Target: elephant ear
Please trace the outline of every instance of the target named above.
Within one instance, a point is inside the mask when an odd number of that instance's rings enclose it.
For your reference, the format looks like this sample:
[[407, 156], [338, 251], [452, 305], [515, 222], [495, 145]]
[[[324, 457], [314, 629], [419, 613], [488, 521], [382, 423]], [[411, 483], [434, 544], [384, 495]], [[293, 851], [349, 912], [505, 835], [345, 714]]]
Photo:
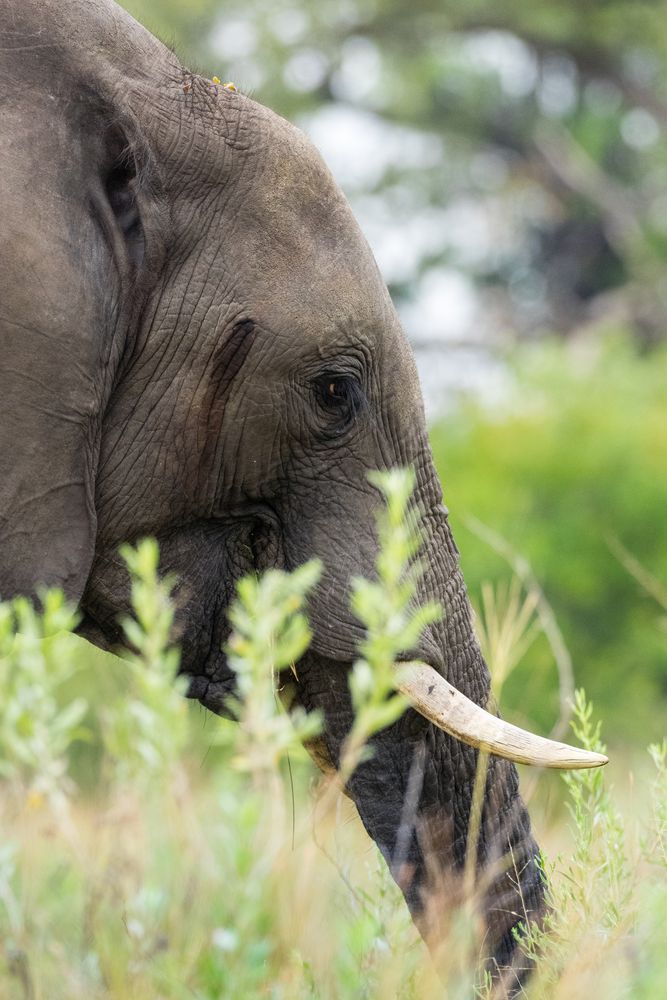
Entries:
[[34, 593], [38, 585], [59, 585], [73, 601], [80, 598], [91, 566], [96, 537], [95, 484], [102, 420], [137, 301], [137, 280], [144, 248], [142, 227], [137, 205], [135, 167], [117, 111], [101, 98], [93, 78], [83, 79], [71, 55], [83, 43], [74, 24], [67, 43], [66, 5], [12, 0], [0, 15], [3, 139], [0, 148], [0, 487], [0, 597]]

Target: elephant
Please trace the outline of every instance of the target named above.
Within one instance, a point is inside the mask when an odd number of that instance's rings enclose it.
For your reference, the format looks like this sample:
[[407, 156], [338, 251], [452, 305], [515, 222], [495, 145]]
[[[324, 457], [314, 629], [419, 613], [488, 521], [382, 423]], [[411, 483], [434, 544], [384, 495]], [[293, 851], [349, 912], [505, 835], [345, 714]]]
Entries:
[[[298, 704], [324, 713], [321, 759], [336, 768], [353, 715], [347, 678], [364, 631], [349, 609], [350, 578], [372, 573], [376, 555], [375, 516], [379, 495], [367, 471], [412, 466], [425, 527], [420, 597], [439, 600], [445, 612], [409, 654], [430, 672], [413, 678], [412, 707], [371, 741], [373, 753], [348, 777], [347, 789], [370, 836], [380, 848], [424, 937], [433, 942], [453, 877], [463, 869], [479, 746], [505, 755], [489, 757], [476, 860], [485, 881], [483, 913], [487, 967], [509, 971], [509, 993], [518, 988], [529, 967], [517, 942], [521, 926], [544, 917], [546, 889], [513, 761], [534, 759], [517, 745], [486, 737], [503, 725], [488, 709], [491, 679], [473, 630], [471, 611], [428, 439], [414, 358], [374, 259], [346, 200], [304, 133], [230, 86], [189, 71], [171, 51], [111, 0], [4, 0], [0, 11], [2, 100], [0, 278], [0, 595], [36, 594], [41, 585], [59, 586], [81, 608], [81, 634], [105, 649], [119, 643], [119, 616], [129, 608], [128, 574], [118, 553], [120, 543], [154, 535], [160, 543], [161, 569], [176, 576], [179, 638], [190, 697], [223, 714], [235, 680], [224, 653], [230, 603], [240, 576], [274, 567], [290, 570], [317, 555], [325, 569], [308, 609], [314, 639], [298, 665]], [[457, 729], [442, 706], [457, 697], [471, 718]], [[409, 829], [402, 822], [408, 795], [413, 805]], [[437, 684], [440, 706], [428, 706]]]

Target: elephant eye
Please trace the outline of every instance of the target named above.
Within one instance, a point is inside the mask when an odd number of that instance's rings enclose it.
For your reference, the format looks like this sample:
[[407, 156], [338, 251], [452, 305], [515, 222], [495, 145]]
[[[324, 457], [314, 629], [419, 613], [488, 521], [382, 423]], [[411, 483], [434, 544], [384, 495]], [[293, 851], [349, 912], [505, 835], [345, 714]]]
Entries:
[[332, 377], [326, 380], [325, 393], [325, 401], [330, 405], [338, 405], [347, 401], [348, 397], [348, 386], [345, 379]]
[[325, 372], [314, 381], [315, 392], [318, 403], [322, 409], [337, 419], [337, 430], [342, 429], [359, 411], [363, 407], [364, 397], [363, 389], [357, 379], [347, 374], [331, 372]]

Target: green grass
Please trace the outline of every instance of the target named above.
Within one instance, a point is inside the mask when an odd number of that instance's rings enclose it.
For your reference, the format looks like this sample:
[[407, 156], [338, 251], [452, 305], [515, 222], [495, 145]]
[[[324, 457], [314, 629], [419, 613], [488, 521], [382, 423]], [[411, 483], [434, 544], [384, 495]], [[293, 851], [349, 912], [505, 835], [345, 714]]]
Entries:
[[[310, 641], [303, 602], [318, 573], [312, 564], [292, 576], [276, 573], [243, 583], [233, 617], [232, 662], [239, 677], [238, 723], [224, 722], [187, 703], [172, 677], [178, 653], [169, 647], [170, 583], [157, 578], [157, 548], [148, 542], [126, 556], [132, 573], [135, 616], [125, 627], [134, 652], [121, 659], [97, 652], [69, 633], [75, 617], [57, 594], [47, 595], [42, 615], [21, 601], [0, 610], [0, 684], [5, 695], [0, 716], [1, 791], [0, 804], [0, 996], [12, 1000], [279, 998], [294, 1000], [468, 998], [475, 975], [474, 959], [479, 947], [473, 897], [461, 899], [450, 915], [441, 955], [432, 961], [410, 921], [405, 904], [335, 779], [318, 779], [299, 741], [315, 732], [321, 720], [301, 715], [291, 724], [275, 698], [273, 673], [290, 663]], [[525, 945], [542, 956], [528, 994], [536, 1000], [661, 996], [667, 974], [663, 931], [667, 917], [667, 744], [655, 745], [629, 785], [623, 760], [613, 760], [606, 772], [580, 772], [565, 778], [522, 772], [541, 843], [548, 845], [553, 910], [546, 936], [534, 931]], [[354, 673], [358, 737], [349, 742], [349, 767], [369, 733], [387, 721], [381, 710], [392, 687], [390, 663], [414, 626], [405, 612], [412, 594], [404, 566], [414, 548], [410, 529], [401, 521], [408, 481], [388, 481], [389, 509], [380, 528], [386, 543], [378, 583], [355, 585], [357, 612], [369, 627], [369, 638]], [[499, 694], [544, 620], [532, 591], [514, 583], [485, 592], [481, 629]], [[584, 694], [577, 693], [574, 709], [577, 741], [594, 749], [601, 739]], [[399, 625], [388, 643], [389, 621]], [[390, 718], [401, 708], [391, 702]]]

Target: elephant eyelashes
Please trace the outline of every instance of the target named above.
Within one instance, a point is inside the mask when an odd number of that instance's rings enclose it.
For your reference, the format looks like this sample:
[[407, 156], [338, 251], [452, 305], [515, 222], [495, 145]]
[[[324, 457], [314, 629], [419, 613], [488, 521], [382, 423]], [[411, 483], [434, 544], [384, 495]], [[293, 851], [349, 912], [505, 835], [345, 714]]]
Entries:
[[320, 408], [336, 420], [336, 431], [342, 431], [351, 422], [363, 406], [365, 399], [362, 387], [356, 378], [338, 373], [328, 372], [315, 379], [315, 391]]
[[133, 267], [139, 268], [143, 262], [145, 250], [145, 237], [136, 195], [136, 170], [133, 160], [125, 161], [116, 164], [109, 174], [106, 181], [106, 191], [109, 203], [125, 244], [130, 262]]
[[341, 379], [333, 379], [327, 382], [325, 392], [325, 399], [328, 404], [337, 406], [346, 405], [349, 394], [349, 390], [345, 381]]

